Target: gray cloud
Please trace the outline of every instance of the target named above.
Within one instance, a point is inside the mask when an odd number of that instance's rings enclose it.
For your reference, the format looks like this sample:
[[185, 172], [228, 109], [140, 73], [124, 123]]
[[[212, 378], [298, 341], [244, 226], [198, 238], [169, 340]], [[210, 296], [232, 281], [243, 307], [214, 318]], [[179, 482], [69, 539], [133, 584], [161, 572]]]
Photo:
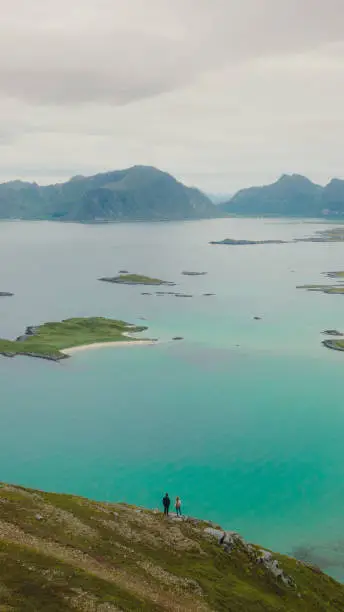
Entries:
[[209, 190], [232, 192], [247, 184], [269, 182], [284, 172], [301, 172], [322, 183], [333, 175], [344, 176], [342, 159], [344, 87], [344, 5], [342, 0], [176, 0], [9, 0], [0, 0], [0, 169], [0, 181], [15, 178], [45, 182], [67, 179], [71, 174], [90, 173], [142, 163], [152, 164], [172, 172], [182, 180]]
[[344, 9], [341, 0], [288, 0], [239, 0], [232, 2], [225, 0], [147, 0], [113, 0], [109, 2], [94, 0], [47, 0], [0, 0], [0, 11], [5, 17], [0, 26], [0, 92], [31, 102], [62, 104], [99, 100], [120, 104], [174, 89], [185, 85], [206, 71], [253, 57], [316, 47], [325, 42], [342, 40]]

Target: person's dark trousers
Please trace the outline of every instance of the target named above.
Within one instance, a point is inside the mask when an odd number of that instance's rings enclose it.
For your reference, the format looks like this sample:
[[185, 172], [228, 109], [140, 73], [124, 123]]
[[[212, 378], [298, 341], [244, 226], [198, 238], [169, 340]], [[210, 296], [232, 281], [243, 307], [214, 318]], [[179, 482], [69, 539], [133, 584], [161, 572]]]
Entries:
[[168, 507], [164, 507], [164, 515], [168, 515], [169, 513], [169, 508]]
[[181, 510], [181, 508], [176, 507], [176, 513], [177, 517], [178, 515], [180, 516], [182, 515]]

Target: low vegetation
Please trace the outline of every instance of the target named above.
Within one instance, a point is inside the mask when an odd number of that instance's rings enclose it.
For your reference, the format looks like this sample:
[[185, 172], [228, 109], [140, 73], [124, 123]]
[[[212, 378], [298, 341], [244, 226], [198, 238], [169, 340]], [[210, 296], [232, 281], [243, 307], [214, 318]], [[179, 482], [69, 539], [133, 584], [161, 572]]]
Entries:
[[344, 278], [344, 271], [335, 271], [333, 272], [327, 272], [326, 275], [327, 276], [330, 278], [337, 278], [341, 279]]
[[344, 351], [344, 340], [332, 339], [327, 339], [322, 342], [322, 343], [325, 347], [331, 349], [339, 351]]
[[59, 360], [67, 357], [62, 351], [68, 348], [100, 342], [128, 341], [135, 340], [132, 336], [128, 337], [127, 334], [137, 333], [146, 330], [146, 326], [133, 326], [123, 321], [97, 317], [89, 318], [73, 318], [64, 320], [60, 322], [49, 322], [40, 326], [27, 328], [26, 334], [13, 341], [0, 338], [0, 353], [5, 356], [26, 355], [55, 360]]
[[304, 285], [296, 287], [299, 289], [304, 289], [309, 291], [318, 292], [322, 292], [328, 294], [344, 294], [344, 286], [332, 285]]
[[98, 280], [117, 284], [138, 285], [149, 285], [154, 286], [165, 285], [174, 286], [176, 283], [160, 280], [162, 279], [153, 278], [139, 274], [120, 274], [119, 276], [111, 277], [103, 277]]
[[194, 520], [165, 519], [160, 513], [122, 504], [99, 503], [74, 496], [40, 492], [3, 484], [0, 488], [0, 609], [15, 611], [69, 612], [73, 610], [103, 612], [130, 611], [259, 612], [338, 612], [344, 610], [344, 587], [314, 567], [281, 555], [273, 555], [292, 582], [288, 585], [275, 577], [262, 565], [256, 562], [259, 548], [238, 543], [230, 552], [226, 552], [207, 531], [211, 531], [208, 523]]
[[258, 240], [260, 241], [252, 240], [247, 240], [241, 239], [239, 240], [228, 238], [225, 239], [220, 241], [211, 241], [210, 244], [215, 245], [239, 246], [255, 245], [272, 244], [285, 244], [285, 241], [279, 240]]

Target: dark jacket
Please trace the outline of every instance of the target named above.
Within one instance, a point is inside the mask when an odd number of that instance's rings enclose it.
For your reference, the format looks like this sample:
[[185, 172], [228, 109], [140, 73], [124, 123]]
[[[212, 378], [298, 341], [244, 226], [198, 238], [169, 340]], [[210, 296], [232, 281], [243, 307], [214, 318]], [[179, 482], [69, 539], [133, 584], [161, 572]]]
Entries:
[[169, 497], [165, 495], [163, 498], [162, 502], [164, 507], [165, 508], [169, 508], [171, 501]]

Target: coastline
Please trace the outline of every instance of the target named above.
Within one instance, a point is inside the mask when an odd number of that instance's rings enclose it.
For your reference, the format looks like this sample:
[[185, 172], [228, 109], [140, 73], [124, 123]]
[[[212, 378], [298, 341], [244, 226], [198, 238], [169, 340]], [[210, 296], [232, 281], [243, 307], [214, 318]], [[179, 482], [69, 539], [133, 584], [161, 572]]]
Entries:
[[151, 340], [131, 340], [133, 341], [126, 340], [121, 341], [97, 342], [89, 344], [81, 345], [59, 350], [61, 353], [68, 356], [73, 354], [79, 352], [87, 350], [98, 349], [106, 347], [123, 347], [142, 345], [147, 345], [149, 346], [157, 344], [157, 341]]

